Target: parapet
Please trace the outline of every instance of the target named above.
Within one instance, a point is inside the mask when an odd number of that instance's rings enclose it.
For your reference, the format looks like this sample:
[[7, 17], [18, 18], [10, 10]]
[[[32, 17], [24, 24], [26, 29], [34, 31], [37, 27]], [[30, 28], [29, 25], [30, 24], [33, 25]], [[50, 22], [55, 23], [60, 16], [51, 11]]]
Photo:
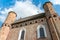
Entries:
[[17, 15], [14, 11], [10, 11], [8, 14], [12, 13], [16, 14], [16, 18], [17, 16]]
[[43, 5], [43, 9], [44, 7], [47, 3], [51, 3], [49, 4], [53, 5], [52, 2], [48, 1], [50, 2], [45, 2]]

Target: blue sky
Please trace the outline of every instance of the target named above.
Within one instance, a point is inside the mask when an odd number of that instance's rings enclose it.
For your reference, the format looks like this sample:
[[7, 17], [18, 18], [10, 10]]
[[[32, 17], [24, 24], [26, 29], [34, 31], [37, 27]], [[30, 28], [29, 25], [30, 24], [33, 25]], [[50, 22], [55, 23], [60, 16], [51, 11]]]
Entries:
[[29, 16], [38, 14], [44, 12], [43, 7], [42, 7], [45, 2], [51, 1], [53, 4], [53, 6], [57, 14], [60, 15], [60, 0], [0, 0], [0, 28], [2, 24], [5, 20], [7, 16], [9, 11], [12, 11], [16, 12], [18, 16], [17, 16], [16, 20], [20, 18], [20, 17], [23, 18]]

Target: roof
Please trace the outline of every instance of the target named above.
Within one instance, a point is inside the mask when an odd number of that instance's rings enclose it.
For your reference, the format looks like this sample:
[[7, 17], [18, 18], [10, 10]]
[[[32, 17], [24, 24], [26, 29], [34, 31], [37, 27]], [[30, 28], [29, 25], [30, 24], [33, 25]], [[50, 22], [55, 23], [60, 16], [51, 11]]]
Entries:
[[40, 18], [41, 18], [45, 17], [45, 13], [41, 13], [36, 15], [35, 15], [23, 18], [17, 20], [12, 24], [23, 22], [35, 19]]

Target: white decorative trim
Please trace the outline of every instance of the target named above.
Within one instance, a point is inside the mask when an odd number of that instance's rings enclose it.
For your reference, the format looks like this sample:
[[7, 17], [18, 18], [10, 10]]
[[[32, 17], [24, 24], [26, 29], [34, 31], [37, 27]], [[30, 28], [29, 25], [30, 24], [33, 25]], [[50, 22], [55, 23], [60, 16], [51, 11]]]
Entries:
[[18, 40], [19, 40], [21, 39], [21, 35], [23, 30], [25, 31], [24, 38], [24, 40], [25, 40], [26, 30], [25, 28], [22, 28], [19, 33], [19, 35]]
[[40, 38], [39, 34], [40, 35], [39, 29], [41, 28], [45, 29], [44, 30], [45, 37], [47, 37], [46, 30], [44, 25], [38, 25], [37, 30], [37, 38]]

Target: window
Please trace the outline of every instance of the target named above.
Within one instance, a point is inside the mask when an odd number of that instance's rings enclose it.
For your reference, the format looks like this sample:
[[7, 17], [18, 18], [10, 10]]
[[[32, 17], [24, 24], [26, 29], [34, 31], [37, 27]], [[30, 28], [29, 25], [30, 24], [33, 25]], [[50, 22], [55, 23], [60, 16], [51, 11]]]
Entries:
[[45, 29], [41, 28], [39, 29], [40, 33], [40, 37], [42, 37], [40, 38], [45, 37], [44, 30]]
[[22, 24], [19, 26], [22, 27]]
[[23, 29], [21, 36], [21, 39], [19, 40], [24, 40], [24, 36], [25, 32]]
[[56, 15], [53, 15], [53, 17], [56, 17]]
[[4, 25], [7, 26], [7, 24]]
[[43, 20], [40, 21], [43, 22]]
[[27, 25], [27, 23], [24, 24]]
[[32, 22], [29, 23], [32, 24]]
[[38, 25], [37, 30], [37, 38], [45, 38], [47, 36], [46, 33], [45, 26], [41, 25]]
[[37, 23], [37, 21], [34, 22]]
[[24, 40], [25, 38], [25, 30], [23, 28], [21, 31], [20, 29], [18, 40]]
[[16, 24], [16, 29], [18, 27]]

